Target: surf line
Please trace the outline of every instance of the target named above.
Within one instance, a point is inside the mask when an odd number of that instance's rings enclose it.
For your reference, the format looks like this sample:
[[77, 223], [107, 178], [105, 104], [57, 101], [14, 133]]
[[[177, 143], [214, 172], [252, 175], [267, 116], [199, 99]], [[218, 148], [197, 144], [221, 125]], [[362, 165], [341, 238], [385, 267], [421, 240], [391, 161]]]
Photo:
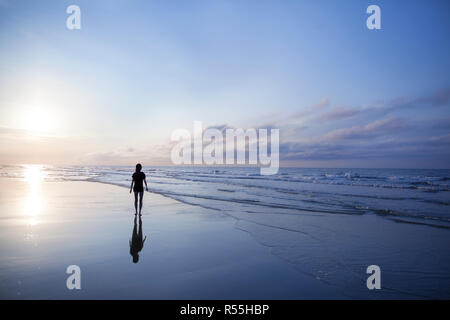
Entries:
[[181, 315], [207, 315], [209, 319], [211, 317], [214, 311], [214, 307], [204, 307], [198, 306], [198, 307], [188, 304], [185, 306], [181, 307], [180, 312]]

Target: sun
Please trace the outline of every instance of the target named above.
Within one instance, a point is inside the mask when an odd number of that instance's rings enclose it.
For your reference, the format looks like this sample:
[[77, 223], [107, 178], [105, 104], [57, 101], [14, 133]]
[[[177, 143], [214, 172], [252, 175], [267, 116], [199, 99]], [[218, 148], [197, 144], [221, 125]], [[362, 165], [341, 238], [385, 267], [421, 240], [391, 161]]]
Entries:
[[54, 131], [56, 126], [56, 122], [51, 112], [47, 111], [46, 109], [39, 106], [34, 106], [27, 108], [26, 112], [22, 115], [21, 120], [22, 124], [21, 127], [26, 130], [29, 131], [43, 133], [48, 133]]

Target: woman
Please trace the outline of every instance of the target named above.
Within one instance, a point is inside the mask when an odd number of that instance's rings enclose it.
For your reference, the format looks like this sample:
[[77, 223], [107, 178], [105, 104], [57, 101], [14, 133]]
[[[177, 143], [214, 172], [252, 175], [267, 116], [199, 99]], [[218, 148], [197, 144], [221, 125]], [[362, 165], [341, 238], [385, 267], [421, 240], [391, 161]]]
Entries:
[[[136, 211], [135, 215], [137, 215], [138, 211], [137, 212], [138, 195], [139, 193], [139, 216], [141, 216], [142, 204], [143, 195], [144, 191], [143, 187], [143, 183], [144, 181], [145, 185], [147, 192], [148, 190], [145, 173], [141, 172], [142, 168], [142, 165], [138, 163], [136, 166], [136, 170], [134, 174], [132, 176], [132, 182], [130, 188], [130, 194], [132, 190], [134, 191], [135, 201], [134, 205], [135, 207], [135, 211]], [[134, 189], [133, 187], [134, 184]]]

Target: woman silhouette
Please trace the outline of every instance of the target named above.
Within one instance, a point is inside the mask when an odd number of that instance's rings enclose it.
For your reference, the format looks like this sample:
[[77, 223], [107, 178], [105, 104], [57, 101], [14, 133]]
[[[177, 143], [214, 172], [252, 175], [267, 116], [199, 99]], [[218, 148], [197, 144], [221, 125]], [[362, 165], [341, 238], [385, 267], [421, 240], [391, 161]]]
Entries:
[[[142, 204], [144, 190], [143, 187], [143, 183], [144, 181], [145, 185], [147, 192], [148, 190], [145, 173], [141, 172], [142, 168], [142, 165], [138, 163], [137, 165], [136, 163], [136, 170], [132, 176], [132, 180], [130, 188], [130, 194], [133, 189], [134, 192], [135, 200], [134, 204], [135, 208], [135, 215], [137, 215], [138, 211], [137, 212], [138, 196], [139, 194], [139, 216], [141, 216]], [[133, 187], [134, 184], [134, 189]]]

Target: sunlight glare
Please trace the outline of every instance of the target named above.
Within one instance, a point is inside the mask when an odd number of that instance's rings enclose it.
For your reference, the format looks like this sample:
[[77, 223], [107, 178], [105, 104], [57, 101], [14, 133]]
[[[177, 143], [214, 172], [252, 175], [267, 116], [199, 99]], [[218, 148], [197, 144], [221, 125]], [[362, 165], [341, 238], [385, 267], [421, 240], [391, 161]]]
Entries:
[[29, 187], [29, 191], [24, 203], [24, 214], [30, 218], [27, 221], [29, 225], [33, 226], [38, 224], [40, 222], [37, 218], [42, 212], [44, 207], [42, 194], [40, 189], [43, 178], [44, 177], [43, 166], [39, 165], [28, 165], [25, 167], [24, 178], [27, 183]]

